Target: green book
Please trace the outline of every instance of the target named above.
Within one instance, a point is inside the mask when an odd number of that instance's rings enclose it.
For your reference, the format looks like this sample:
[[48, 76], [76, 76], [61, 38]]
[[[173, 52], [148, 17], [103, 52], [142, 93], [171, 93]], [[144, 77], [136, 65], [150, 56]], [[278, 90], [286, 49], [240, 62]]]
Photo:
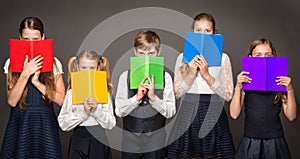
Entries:
[[[138, 87], [142, 80], [148, 75], [151, 80], [152, 74], [154, 77], [154, 85], [155, 89], [163, 89], [164, 87], [164, 59], [163, 57], [151, 56], [138, 56], [134, 57], [130, 57], [130, 89], [138, 89]], [[147, 81], [146, 79], [145, 83], [149, 83], [148, 79]]]

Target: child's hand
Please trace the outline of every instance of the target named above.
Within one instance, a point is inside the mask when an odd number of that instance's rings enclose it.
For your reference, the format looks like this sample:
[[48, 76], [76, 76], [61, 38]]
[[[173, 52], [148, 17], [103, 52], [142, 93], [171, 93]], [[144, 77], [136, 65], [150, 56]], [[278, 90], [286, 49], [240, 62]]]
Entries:
[[282, 85], [286, 86], [287, 91], [290, 90], [294, 89], [292, 87], [291, 81], [291, 77], [285, 76], [279, 76], [277, 78], [279, 79], [276, 80], [277, 84], [278, 85]]
[[147, 88], [146, 88], [144, 83], [147, 79], [149, 77], [145, 77], [141, 82], [138, 87], [138, 91], [136, 97], [136, 101], [141, 101], [145, 94], [147, 94]]
[[31, 80], [32, 84], [36, 86], [40, 84], [39, 77], [40, 73], [39, 69], [38, 71], [34, 73], [34, 75]]
[[155, 100], [154, 85], [154, 77], [153, 74], [151, 80], [148, 76], [147, 78], [150, 83], [151, 84], [144, 84], [144, 88], [145, 86], [148, 90], [147, 95], [152, 102], [156, 101]]
[[251, 83], [251, 80], [253, 80], [246, 75], [251, 74], [248, 72], [242, 71], [237, 77], [237, 83], [236, 87], [242, 89], [242, 83]]
[[26, 60], [25, 58], [23, 70], [22, 72], [30, 76], [31, 75], [33, 74], [42, 68], [42, 63], [43, 57], [40, 56], [42, 55], [39, 55], [32, 59], [28, 62], [28, 57], [26, 54]]
[[196, 55], [193, 60], [188, 63], [189, 69], [190, 67], [189, 72], [189, 76], [195, 78], [197, 75], [198, 69], [200, 66], [199, 62], [200, 56], [198, 55]]
[[200, 74], [204, 80], [205, 79], [207, 81], [209, 79], [210, 75], [208, 71], [208, 65], [205, 59], [201, 54], [199, 57], [199, 64]]
[[97, 102], [95, 98], [93, 98], [89, 97], [91, 98], [86, 98], [84, 102], [84, 109], [87, 115], [91, 115], [89, 114], [92, 113], [96, 110], [97, 106]]

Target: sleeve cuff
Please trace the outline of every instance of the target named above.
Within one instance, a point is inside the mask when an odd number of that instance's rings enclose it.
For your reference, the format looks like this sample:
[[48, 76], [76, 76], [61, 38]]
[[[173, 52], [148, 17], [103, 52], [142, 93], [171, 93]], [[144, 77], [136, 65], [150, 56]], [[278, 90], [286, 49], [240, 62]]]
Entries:
[[78, 115], [81, 121], [85, 121], [88, 117], [88, 116], [84, 110], [80, 112], [79, 111]]
[[184, 80], [181, 82], [181, 87], [186, 91], [188, 91], [191, 87], [189, 85], [188, 86]]
[[131, 103], [138, 105], [142, 102], [142, 100], [138, 101], [136, 99], [136, 95], [135, 95], [131, 98], [130, 99]]
[[98, 105], [97, 104], [97, 109], [93, 112], [89, 114], [93, 117], [96, 118], [98, 118], [96, 117], [102, 114], [102, 112], [99, 107], [102, 107]]
[[152, 103], [150, 99], [149, 102], [153, 108], [154, 108], [159, 112], [160, 112], [162, 108], [161, 109], [162, 104], [162, 100], [156, 96], [155, 99], [154, 103], [153, 101]]

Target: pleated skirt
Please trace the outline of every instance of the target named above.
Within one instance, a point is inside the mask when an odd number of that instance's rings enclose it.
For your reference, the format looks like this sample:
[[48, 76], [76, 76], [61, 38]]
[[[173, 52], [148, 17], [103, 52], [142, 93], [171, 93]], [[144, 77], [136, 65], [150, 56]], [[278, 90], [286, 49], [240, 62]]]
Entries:
[[186, 94], [183, 101], [180, 105], [180, 109], [177, 116], [175, 120], [176, 120], [170, 135], [168, 142], [170, 145], [168, 146], [167, 157], [170, 159], [185, 159], [189, 158], [198, 159], [203, 158], [207, 159], [226, 158], [230, 159], [234, 158], [235, 151], [230, 130], [229, 127], [227, 115], [223, 106], [225, 102], [216, 95], [208, 95]]
[[243, 137], [240, 143], [236, 154], [235, 159], [291, 159], [290, 152], [288, 146], [284, 137], [277, 138], [271, 139], [256, 139], [247, 137]]
[[32, 106], [27, 106], [25, 110], [21, 110], [18, 106], [11, 109], [10, 116], [7, 126], [2, 145], [1, 152], [1, 158], [6, 159], [16, 159], [14, 158], [23, 159], [36, 159], [46, 158], [57, 159], [61, 158], [61, 145], [59, 137], [58, 123], [52, 106], [44, 105], [30, 105]]

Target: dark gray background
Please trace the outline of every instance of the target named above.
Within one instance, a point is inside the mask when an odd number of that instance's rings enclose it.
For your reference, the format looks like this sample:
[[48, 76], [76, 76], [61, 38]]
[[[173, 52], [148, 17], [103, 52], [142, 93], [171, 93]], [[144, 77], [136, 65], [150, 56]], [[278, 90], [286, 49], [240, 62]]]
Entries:
[[[299, 103], [299, 89], [300, 85], [297, 79], [300, 75], [298, 70], [299, 68], [299, 62], [298, 65], [300, 47], [299, 43], [300, 13], [299, 7], [300, 1], [266, 0], [242, 0], [238, 1], [234, 0], [187, 0], [183, 1], [175, 0], [84, 0], [29, 0], [25, 1], [9, 0], [2, 0], [0, 3], [0, 51], [1, 55], [0, 62], [1, 68], [9, 55], [8, 38], [18, 38], [18, 27], [21, 20], [28, 16], [37, 16], [44, 22], [46, 37], [55, 39], [55, 56], [59, 58], [63, 64], [65, 84], [67, 84], [67, 62], [70, 56], [76, 55], [81, 44], [84, 39], [91, 30], [106, 19], [120, 12], [135, 8], [144, 7], [160, 7], [172, 9], [187, 15], [193, 17], [200, 12], [208, 12], [214, 15], [217, 23], [217, 29], [225, 36], [224, 51], [227, 52], [231, 59], [234, 75], [234, 81], [241, 68], [241, 56], [246, 55], [247, 49], [250, 43], [255, 39], [261, 37], [265, 37], [272, 40], [277, 51], [282, 56], [287, 56], [289, 59], [289, 74], [293, 79], [293, 85], [295, 90], [297, 102]], [[101, 50], [110, 60], [112, 69], [120, 56], [125, 52], [132, 48], [134, 35], [139, 31], [133, 31], [121, 36], [109, 46], [108, 50]], [[299, 119], [293, 122], [289, 122], [283, 115], [282, 117], [286, 139], [289, 145], [293, 158], [300, 158], [300, 151], [297, 151], [300, 141], [299, 133], [300, 129]], [[3, 72], [0, 78], [0, 93], [3, 97], [0, 101], [0, 138], [1, 144], [9, 116], [10, 108], [6, 102], [5, 81], [5, 76]], [[163, 44], [173, 48], [180, 52], [183, 50], [183, 39], [167, 31], [154, 29], [160, 36]], [[230, 124], [235, 146], [237, 147], [243, 132], [243, 115], [237, 120], [229, 119]], [[60, 132], [63, 149], [64, 158], [66, 158], [70, 132]], [[114, 158], [119, 158], [120, 153], [113, 150]], [[228, 111], [228, 104], [224, 105]], [[120, 24], [119, 27], [126, 25]], [[60, 110], [56, 107], [57, 112]], [[188, 27], [185, 31], [189, 31]]]

